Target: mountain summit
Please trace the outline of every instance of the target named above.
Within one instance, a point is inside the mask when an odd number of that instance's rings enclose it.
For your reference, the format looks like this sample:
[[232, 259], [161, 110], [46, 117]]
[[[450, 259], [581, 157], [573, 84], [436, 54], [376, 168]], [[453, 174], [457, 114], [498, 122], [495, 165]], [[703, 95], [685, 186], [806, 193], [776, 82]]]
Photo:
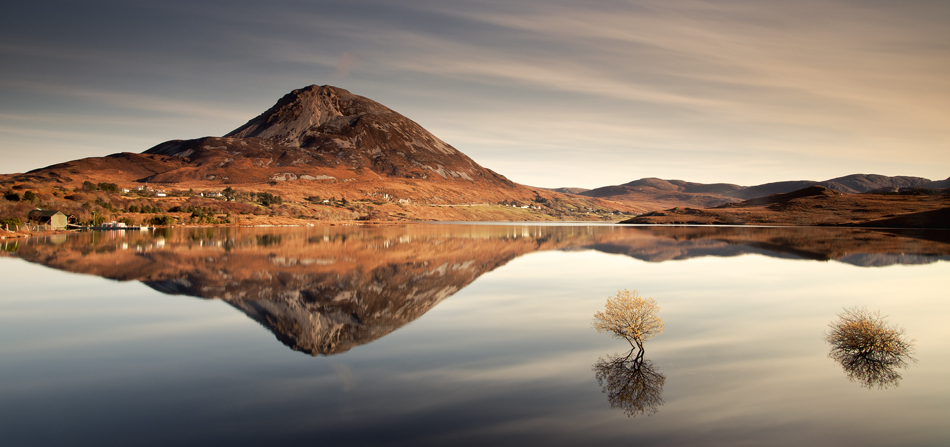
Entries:
[[[312, 85], [289, 93], [268, 110], [221, 138], [166, 142], [150, 149], [146, 153], [192, 158], [203, 158], [216, 151], [226, 166], [231, 155], [241, 155], [257, 160], [260, 167], [301, 170], [307, 167], [318, 167], [369, 170], [388, 177], [494, 183], [498, 186], [511, 187], [512, 183], [503, 177], [480, 166], [464, 154], [436, 137], [413, 121], [376, 102], [336, 87]], [[281, 172], [273, 174], [282, 179], [297, 178], [310, 173]]]
[[351, 125], [365, 115], [398, 115], [390, 109], [370, 99], [355, 95], [346, 90], [330, 86], [320, 86], [313, 85], [290, 92], [282, 97], [274, 106], [244, 125], [224, 136], [242, 138], [256, 137], [274, 139], [284, 144], [298, 147], [309, 137], [321, 133], [321, 127], [339, 129], [345, 125]]

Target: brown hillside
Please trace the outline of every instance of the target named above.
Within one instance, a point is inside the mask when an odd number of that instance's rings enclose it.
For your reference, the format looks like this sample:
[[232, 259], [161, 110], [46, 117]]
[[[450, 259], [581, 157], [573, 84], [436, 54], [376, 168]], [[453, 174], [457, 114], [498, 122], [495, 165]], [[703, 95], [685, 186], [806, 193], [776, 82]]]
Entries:
[[950, 195], [844, 194], [818, 185], [797, 191], [774, 195], [708, 209], [675, 208], [659, 212], [650, 212], [625, 221], [622, 223], [643, 224], [752, 225], [851, 225], [914, 228], [950, 228], [950, 221], [943, 219], [950, 207]]
[[584, 196], [600, 198], [637, 205], [648, 210], [660, 210], [680, 206], [684, 206], [705, 208], [734, 202], [738, 200], [725, 194], [742, 187], [728, 184], [703, 184], [686, 182], [678, 180], [666, 180], [655, 178], [646, 178], [620, 185], [603, 187], [579, 193]]
[[751, 186], [742, 186], [725, 183], [708, 184], [688, 182], [680, 180], [666, 180], [655, 178], [645, 178], [620, 185], [606, 186], [578, 193], [585, 196], [602, 198], [627, 203], [634, 203], [653, 212], [678, 207], [708, 208], [777, 194], [788, 193], [813, 186], [821, 186], [841, 193], [854, 194], [871, 192], [882, 193], [894, 193], [918, 190], [938, 190], [950, 187], [950, 179], [941, 181], [932, 181], [924, 178], [907, 176], [887, 176], [871, 174], [855, 174], [823, 181], [798, 180], [774, 182]]
[[[297, 210], [285, 210], [283, 214], [314, 216], [324, 199], [372, 202], [380, 210], [354, 209], [353, 215], [373, 219], [455, 219], [468, 220], [605, 219], [613, 212], [644, 211], [635, 204], [583, 198], [518, 184], [482, 166], [409, 119], [376, 102], [333, 86], [311, 86], [288, 93], [268, 110], [225, 136], [163, 142], [141, 154], [127, 153], [71, 161], [17, 175], [3, 176], [0, 181], [5, 187], [36, 190], [59, 197], [68, 196], [85, 182], [115, 184], [122, 188], [145, 186], [172, 191], [221, 191], [226, 188], [243, 193], [265, 192], [281, 196], [285, 201], [299, 203]], [[423, 207], [465, 206], [494, 204], [493, 209], [465, 210]], [[503, 209], [499, 205], [516, 205], [519, 210]]]

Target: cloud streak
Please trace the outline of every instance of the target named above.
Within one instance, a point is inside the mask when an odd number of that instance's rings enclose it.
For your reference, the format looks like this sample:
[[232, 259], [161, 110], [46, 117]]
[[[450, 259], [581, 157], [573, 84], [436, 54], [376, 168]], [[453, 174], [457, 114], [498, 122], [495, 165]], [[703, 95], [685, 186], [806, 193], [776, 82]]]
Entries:
[[[595, 187], [595, 181], [625, 182], [641, 176], [702, 176], [688, 180], [748, 183], [797, 178], [824, 179], [864, 169], [878, 173], [945, 177], [950, 169], [950, 59], [950, 6], [916, 0], [898, 5], [847, 1], [668, 2], [646, 1], [597, 1], [580, 6], [566, 1], [526, 2], [324, 2], [319, 9], [308, 3], [287, 2], [265, 11], [242, 1], [223, 12], [201, 2], [184, 7], [171, 2], [154, 9], [181, 33], [164, 44], [149, 32], [100, 36], [126, 41], [106, 48], [85, 40], [58, 43], [55, 37], [5, 39], [0, 55], [7, 62], [0, 91], [25, 101], [49, 88], [76, 101], [119, 110], [130, 107], [143, 113], [184, 115], [216, 132], [226, 120], [239, 125], [271, 105], [282, 93], [313, 83], [333, 83], [381, 102], [419, 122], [473, 158], [501, 172], [535, 171], [526, 178], [508, 175], [519, 182], [553, 186], [573, 180], [555, 176], [585, 154], [597, 154], [615, 162], [595, 174], [578, 174], [574, 181]], [[73, 79], [51, 68], [59, 64], [83, 75]], [[20, 112], [0, 106], [0, 114], [15, 115]], [[44, 96], [44, 103], [55, 108], [57, 99]], [[158, 29], [148, 22], [141, 29]]]

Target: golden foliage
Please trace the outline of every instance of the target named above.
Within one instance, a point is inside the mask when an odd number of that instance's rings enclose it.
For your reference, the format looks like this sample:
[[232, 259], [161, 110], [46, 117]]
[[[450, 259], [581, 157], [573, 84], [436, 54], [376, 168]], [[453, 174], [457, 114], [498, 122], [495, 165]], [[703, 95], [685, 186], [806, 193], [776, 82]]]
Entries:
[[850, 380], [860, 382], [862, 386], [884, 388], [898, 385], [901, 377], [896, 369], [908, 367], [910, 362], [916, 361], [913, 357], [913, 341], [905, 338], [903, 329], [887, 325], [886, 319], [877, 312], [873, 313], [862, 307], [846, 309], [839, 315], [839, 319], [830, 324], [830, 332], [826, 334], [826, 341], [833, 347], [828, 355], [842, 366]]
[[657, 315], [660, 309], [653, 298], [642, 298], [636, 290], [632, 291], [622, 289], [616, 295], [608, 297], [604, 312], [597, 312], [594, 316], [593, 326], [599, 333], [606, 332], [610, 333], [616, 337], [625, 339], [632, 345], [636, 344], [637, 348], [643, 349], [642, 343], [661, 333], [664, 327], [661, 318]]

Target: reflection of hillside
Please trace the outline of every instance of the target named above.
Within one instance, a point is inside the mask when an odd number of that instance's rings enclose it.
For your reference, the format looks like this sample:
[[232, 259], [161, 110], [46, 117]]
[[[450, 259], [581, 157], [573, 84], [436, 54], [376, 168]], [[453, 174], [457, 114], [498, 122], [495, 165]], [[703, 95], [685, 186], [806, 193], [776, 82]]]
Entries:
[[163, 293], [222, 299], [272, 331], [286, 346], [315, 355], [339, 353], [384, 336], [420, 316], [479, 277], [518, 256], [531, 251], [560, 248], [571, 242], [591, 237], [574, 229], [549, 227], [541, 231], [532, 228], [488, 227], [413, 226], [408, 227], [241, 230], [237, 229], [177, 231], [164, 236], [147, 233], [91, 233], [71, 235], [60, 244], [28, 243], [16, 250], [19, 257], [63, 270], [92, 274], [119, 280], [138, 280]]
[[950, 232], [939, 230], [902, 230], [889, 231], [815, 227], [711, 227], [707, 226], [687, 227], [669, 227], [655, 226], [635, 228], [639, 237], [634, 238], [615, 233], [605, 235], [588, 247], [603, 252], [626, 255], [649, 262], [659, 262], [708, 256], [727, 257], [749, 254], [757, 254], [772, 257], [823, 261], [834, 260], [858, 266], [882, 266], [898, 264], [923, 264], [950, 259]]
[[735, 256], [751, 252], [774, 257], [822, 260], [834, 259], [857, 265], [917, 264], [950, 259], [950, 245], [933, 234], [921, 236], [862, 230], [810, 228], [761, 228], [453, 225], [412, 225], [408, 226], [334, 227], [245, 229], [237, 228], [189, 229], [161, 232], [103, 232], [81, 233], [0, 243], [4, 252], [57, 269], [125, 281], [138, 280], [161, 292], [224, 300], [274, 332], [289, 347], [315, 355], [339, 353], [384, 336], [420, 316], [479, 277], [521, 255], [535, 251], [593, 249], [654, 262], [703, 256]]

